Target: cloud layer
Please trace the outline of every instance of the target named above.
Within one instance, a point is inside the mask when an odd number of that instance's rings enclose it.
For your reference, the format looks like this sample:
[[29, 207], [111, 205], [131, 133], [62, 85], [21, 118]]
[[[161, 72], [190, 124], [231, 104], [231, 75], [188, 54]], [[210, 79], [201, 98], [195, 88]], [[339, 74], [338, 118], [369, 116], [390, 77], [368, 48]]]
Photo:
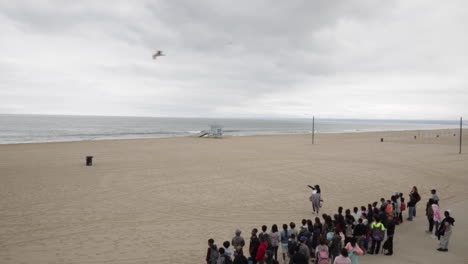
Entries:
[[[0, 47], [2, 51], [0, 62], [0, 113], [15, 113], [211, 117], [303, 117], [313, 115], [328, 118], [452, 119], [468, 113], [468, 36], [465, 28], [468, 23], [468, 4], [463, 1], [442, 2], [438, 1], [282, 1], [208, 1], [14, 1], [0, 0]], [[160, 48], [167, 56], [152, 60], [151, 55]]]

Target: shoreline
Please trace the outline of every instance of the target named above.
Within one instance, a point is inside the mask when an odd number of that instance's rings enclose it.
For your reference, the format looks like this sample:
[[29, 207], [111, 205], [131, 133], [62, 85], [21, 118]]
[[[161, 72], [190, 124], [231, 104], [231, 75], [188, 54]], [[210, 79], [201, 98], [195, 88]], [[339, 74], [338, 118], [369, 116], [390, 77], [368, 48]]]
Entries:
[[[129, 138], [121, 138], [85, 139], [79, 140], [57, 141], [50, 141], [28, 142], [6, 143], [0, 143], [0, 146], [11, 145], [43, 144], [52, 143], [59, 143], [82, 142], [109, 141], [132, 140], [154, 140], [161, 139], [184, 138], [199, 138], [199, 135], [188, 135], [184, 136], [151, 137]], [[367, 133], [371, 134], [384, 133], [415, 132], [419, 133], [439, 131], [446, 132], [450, 131], [457, 132], [460, 130], [456, 128], [446, 128], [440, 129], [434, 128], [436, 129], [428, 129], [420, 130], [410, 129], [406, 130], [402, 129], [392, 130], [380, 130], [364, 131], [360, 130], [356, 131], [350, 131], [328, 132], [316, 132], [315, 135], [340, 134], [363, 134]], [[259, 134], [237, 135], [224, 135], [223, 138], [236, 137], [254, 137], [261, 136], [259, 137], [268, 136], [311, 136], [312, 133], [278, 133], [273, 134]]]

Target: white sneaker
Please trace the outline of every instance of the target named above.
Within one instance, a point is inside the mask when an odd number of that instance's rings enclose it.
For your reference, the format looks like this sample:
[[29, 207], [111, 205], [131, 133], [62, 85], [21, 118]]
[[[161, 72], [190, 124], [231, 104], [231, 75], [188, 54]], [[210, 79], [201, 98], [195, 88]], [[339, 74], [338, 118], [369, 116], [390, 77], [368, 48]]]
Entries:
[[431, 238], [436, 239], [437, 237], [438, 236], [432, 235], [431, 234]]

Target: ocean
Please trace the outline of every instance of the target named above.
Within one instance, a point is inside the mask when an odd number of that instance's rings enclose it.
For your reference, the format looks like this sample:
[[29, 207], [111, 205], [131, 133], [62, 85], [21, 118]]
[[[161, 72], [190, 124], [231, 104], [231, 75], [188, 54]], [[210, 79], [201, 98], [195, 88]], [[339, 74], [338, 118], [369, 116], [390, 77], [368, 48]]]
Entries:
[[[0, 114], [0, 144], [79, 141], [88, 140], [155, 138], [180, 137], [195, 136], [199, 135], [200, 131], [209, 130], [210, 125], [217, 125], [222, 127], [225, 135], [232, 136], [290, 134], [301, 134], [312, 133], [312, 119], [255, 119], [213, 118], [171, 118], [149, 117], [115, 117], [91, 116], [18, 115]], [[418, 130], [443, 129], [449, 129], [458, 128], [459, 124], [456, 120], [451, 121], [395, 120], [368, 120], [346, 119], [315, 119], [315, 133], [341, 133], [380, 131]]]

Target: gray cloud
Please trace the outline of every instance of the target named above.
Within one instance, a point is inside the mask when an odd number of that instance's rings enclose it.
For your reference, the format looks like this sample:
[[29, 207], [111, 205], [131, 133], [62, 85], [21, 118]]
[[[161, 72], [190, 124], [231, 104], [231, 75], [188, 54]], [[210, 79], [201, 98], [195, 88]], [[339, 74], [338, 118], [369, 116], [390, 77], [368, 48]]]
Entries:
[[[61, 1], [0, 1], [0, 47], [2, 51], [0, 68], [0, 113], [27, 113], [221, 117], [234, 116], [301, 117], [312, 114], [324, 117], [385, 118], [452, 118], [467, 112], [468, 91], [467, 38], [464, 28], [468, 21], [467, 4], [461, 0], [444, 3], [437, 1], [293, 1], [276, 3], [271, 1], [81, 1], [77, 2]], [[152, 60], [150, 55], [157, 49], [164, 50], [167, 56]]]

